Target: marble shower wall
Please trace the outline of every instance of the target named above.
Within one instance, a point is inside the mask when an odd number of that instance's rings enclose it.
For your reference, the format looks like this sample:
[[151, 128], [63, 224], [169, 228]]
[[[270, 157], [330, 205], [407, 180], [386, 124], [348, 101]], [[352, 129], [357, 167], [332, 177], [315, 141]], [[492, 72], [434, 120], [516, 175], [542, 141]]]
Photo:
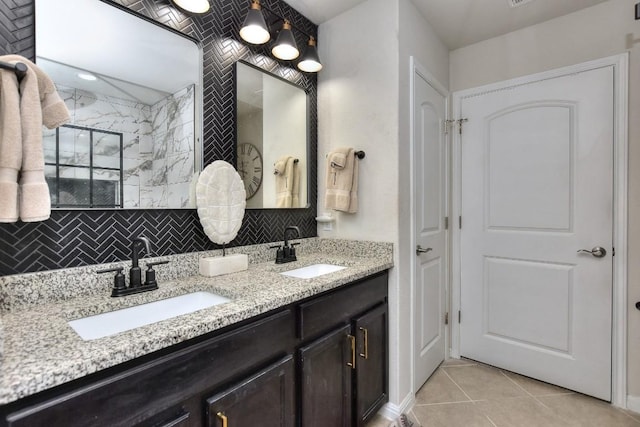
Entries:
[[193, 85], [183, 89], [151, 106], [152, 126], [152, 146], [141, 145], [140, 152], [151, 155], [151, 169], [141, 174], [140, 193], [140, 207], [147, 208], [165, 207], [174, 208], [195, 207], [195, 196], [193, 190], [195, 156], [194, 145], [195, 89]]
[[[123, 186], [124, 208], [173, 208], [190, 207], [190, 185], [194, 171], [194, 87], [187, 87], [151, 106], [137, 102], [105, 95], [97, 94], [58, 85], [58, 92], [63, 97], [71, 115], [71, 120], [69, 124], [120, 133], [123, 137], [123, 163], [124, 175]], [[61, 128], [60, 163], [89, 165], [89, 151], [86, 133], [79, 130]], [[94, 147], [94, 165], [119, 168], [120, 164], [120, 152], [113, 135], [101, 134]], [[56, 163], [55, 130], [46, 130], [44, 136], [45, 162]], [[72, 168], [61, 168], [60, 176], [64, 178], [88, 179], [88, 169]], [[94, 179], [118, 181], [120, 176], [116, 171], [94, 170]], [[47, 176], [55, 175], [55, 167], [47, 167]]]

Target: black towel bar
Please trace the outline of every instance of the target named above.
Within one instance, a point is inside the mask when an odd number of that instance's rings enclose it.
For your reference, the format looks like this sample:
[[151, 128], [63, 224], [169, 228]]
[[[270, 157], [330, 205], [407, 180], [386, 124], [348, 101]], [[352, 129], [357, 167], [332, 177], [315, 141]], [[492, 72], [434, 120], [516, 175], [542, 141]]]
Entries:
[[27, 65], [23, 63], [19, 62], [18, 62], [14, 64], [1, 61], [0, 62], [0, 68], [14, 71], [19, 81], [26, 75], [27, 69]]
[[354, 155], [358, 157], [358, 159], [364, 159], [365, 157], [365, 152], [363, 151], [356, 151], [355, 150]]

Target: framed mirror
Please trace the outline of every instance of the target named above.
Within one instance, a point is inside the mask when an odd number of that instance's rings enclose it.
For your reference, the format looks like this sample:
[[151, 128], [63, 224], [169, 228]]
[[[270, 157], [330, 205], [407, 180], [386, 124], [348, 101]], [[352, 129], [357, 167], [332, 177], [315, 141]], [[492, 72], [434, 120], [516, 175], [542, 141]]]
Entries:
[[111, 208], [195, 208], [194, 182], [202, 166], [202, 50], [196, 41], [169, 28], [143, 18], [113, 4], [97, 0], [36, 0], [36, 63], [53, 79], [71, 114], [71, 122], [63, 127], [44, 133], [45, 173], [50, 188], [52, 207], [68, 209]]
[[247, 196], [247, 209], [295, 208], [308, 208], [308, 180], [309, 125], [308, 96], [304, 89], [288, 81], [240, 60], [236, 65], [237, 168], [245, 185]]

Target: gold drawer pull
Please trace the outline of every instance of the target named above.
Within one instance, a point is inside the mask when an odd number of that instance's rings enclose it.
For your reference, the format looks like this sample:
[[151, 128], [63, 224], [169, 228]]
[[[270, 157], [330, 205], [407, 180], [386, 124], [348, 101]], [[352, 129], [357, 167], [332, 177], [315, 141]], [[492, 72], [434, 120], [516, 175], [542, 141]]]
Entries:
[[350, 362], [347, 362], [347, 366], [351, 367], [352, 369], [356, 369], [356, 340], [355, 336], [351, 335], [347, 335], [347, 339], [348, 338], [350, 342], [351, 360]]
[[368, 331], [366, 328], [360, 327], [359, 330], [362, 331], [364, 338], [364, 353], [360, 353], [359, 355], [365, 359], [368, 359]]
[[222, 427], [228, 427], [228, 422], [227, 418], [222, 412], [218, 412], [216, 415], [222, 422]]

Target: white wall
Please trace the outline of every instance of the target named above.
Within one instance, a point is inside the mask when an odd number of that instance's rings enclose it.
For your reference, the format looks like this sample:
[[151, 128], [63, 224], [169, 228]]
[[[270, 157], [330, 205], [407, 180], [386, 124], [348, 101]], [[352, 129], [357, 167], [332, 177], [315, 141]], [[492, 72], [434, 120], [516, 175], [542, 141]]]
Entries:
[[390, 325], [390, 402], [397, 407], [411, 400], [412, 394], [411, 386], [410, 309], [409, 257], [413, 255], [408, 247], [409, 203], [409, 184], [408, 165], [410, 160], [409, 145], [409, 56], [413, 55], [438, 78], [443, 85], [448, 85], [448, 51], [409, 0], [370, 0], [321, 25], [319, 29], [319, 53], [325, 67], [319, 75], [318, 122], [318, 213], [324, 212], [324, 198], [326, 171], [326, 154], [335, 147], [350, 146], [366, 152], [366, 158], [360, 161], [359, 212], [355, 214], [333, 213], [337, 218], [333, 231], [323, 231], [322, 225], [318, 229], [319, 236], [394, 242], [394, 267], [391, 271], [389, 289]]
[[[359, 210], [356, 214], [334, 213], [337, 218], [333, 231], [327, 232], [318, 227], [318, 236], [392, 242], [396, 248], [398, 244], [398, 170], [397, 166], [398, 156], [398, 11], [397, 0], [369, 0], [320, 25], [318, 50], [324, 67], [318, 78], [318, 212], [324, 212], [324, 199], [326, 172], [326, 154], [336, 147], [349, 146], [366, 151], [366, 158], [360, 161], [359, 182]], [[389, 293], [390, 315], [390, 401], [396, 403], [405, 397], [406, 387], [400, 387], [398, 375], [406, 370], [408, 365], [400, 363], [398, 351], [398, 274], [395, 268], [390, 273]]]
[[450, 55], [450, 85], [452, 90], [459, 90], [626, 52], [630, 51], [629, 124], [629, 218], [628, 253], [629, 257], [628, 274], [628, 395], [640, 397], [640, 312], [633, 306], [640, 298], [640, 241], [640, 21], [634, 20], [633, 11], [636, 0], [611, 0], [575, 13], [453, 51]]

